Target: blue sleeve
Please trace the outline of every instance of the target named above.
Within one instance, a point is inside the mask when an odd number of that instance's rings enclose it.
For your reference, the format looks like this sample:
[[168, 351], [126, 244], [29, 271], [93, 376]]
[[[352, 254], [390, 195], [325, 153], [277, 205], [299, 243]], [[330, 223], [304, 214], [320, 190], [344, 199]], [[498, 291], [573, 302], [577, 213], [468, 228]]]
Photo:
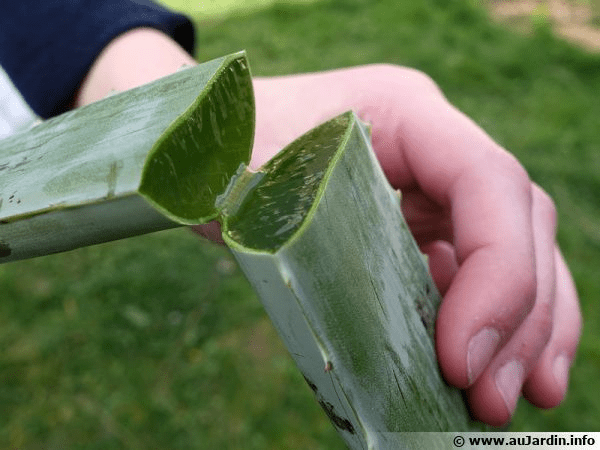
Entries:
[[79, 85], [100, 51], [114, 38], [120, 34], [136, 27], [149, 27], [157, 29], [171, 36], [191, 55], [194, 49], [194, 25], [185, 17], [167, 10], [147, 0], [19, 0], [2, 2], [0, 9], [0, 63], [28, 103], [37, 114], [45, 118], [59, 114], [69, 109]]

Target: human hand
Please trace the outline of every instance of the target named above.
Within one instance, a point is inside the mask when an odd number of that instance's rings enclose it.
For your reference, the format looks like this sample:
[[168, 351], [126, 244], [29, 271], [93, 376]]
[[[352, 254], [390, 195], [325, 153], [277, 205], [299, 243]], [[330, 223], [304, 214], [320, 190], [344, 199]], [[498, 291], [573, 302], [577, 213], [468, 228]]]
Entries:
[[[551, 199], [530, 180], [521, 165], [466, 117], [450, 105], [433, 82], [419, 71], [393, 66], [379, 65], [312, 74], [255, 80], [257, 120], [251, 167], [257, 168], [300, 134], [349, 108], [372, 125], [374, 149], [391, 184], [403, 191], [402, 207], [406, 219], [422, 250], [428, 254], [432, 275], [444, 297], [436, 325], [436, 347], [441, 370], [449, 383], [466, 390], [473, 417], [497, 426], [510, 419], [520, 392], [535, 405], [546, 408], [559, 404], [565, 394], [569, 370], [580, 335], [581, 320], [575, 287], [555, 241], [556, 213]], [[94, 63], [75, 99], [76, 107], [100, 99], [112, 90], [124, 90], [155, 79], [195, 61], [166, 36], [154, 30], [135, 29], [113, 40]], [[218, 227], [213, 222], [195, 230], [218, 241]]]
[[442, 372], [449, 383], [465, 390], [473, 417], [499, 427], [511, 418], [521, 393], [534, 405], [545, 408], [559, 405], [566, 392], [569, 368], [573, 360], [581, 329], [581, 320], [577, 296], [572, 279], [555, 241], [556, 211], [549, 196], [531, 181], [522, 166], [469, 119], [448, 103], [436, 85], [426, 76], [414, 70], [394, 66], [378, 65], [313, 74], [256, 79], [257, 124], [251, 167], [258, 168], [289, 142], [304, 132], [336, 114], [352, 109], [364, 120], [371, 123], [374, 149], [391, 184], [403, 192], [402, 208], [406, 219], [422, 250], [428, 254], [432, 275], [444, 297], [436, 324], [436, 349]]

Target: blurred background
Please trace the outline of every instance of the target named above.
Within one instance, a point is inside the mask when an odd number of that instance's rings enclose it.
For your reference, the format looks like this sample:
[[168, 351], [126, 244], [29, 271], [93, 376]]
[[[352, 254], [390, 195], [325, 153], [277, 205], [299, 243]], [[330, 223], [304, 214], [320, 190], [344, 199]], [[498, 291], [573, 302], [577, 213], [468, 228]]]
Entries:
[[[280, 342], [257, 299], [226, 250], [196, 238], [188, 230], [179, 229], [22, 262], [0, 265], [0, 449], [129, 449], [257, 449], [345, 449]], [[197, 59], [203, 61], [246, 48], [255, 75], [270, 75], [312, 71], [378, 62], [406, 65], [422, 70], [435, 79], [449, 99], [520, 159], [534, 180], [555, 198], [559, 213], [558, 238], [576, 282], [584, 313], [584, 330], [566, 401], [557, 409], [542, 411], [521, 400], [510, 431], [600, 431], [600, 132], [600, 0], [547, 1], [341, 0], [300, 0], [284, 2], [273, 0], [164, 0], [170, 7], [183, 11], [197, 23]]]

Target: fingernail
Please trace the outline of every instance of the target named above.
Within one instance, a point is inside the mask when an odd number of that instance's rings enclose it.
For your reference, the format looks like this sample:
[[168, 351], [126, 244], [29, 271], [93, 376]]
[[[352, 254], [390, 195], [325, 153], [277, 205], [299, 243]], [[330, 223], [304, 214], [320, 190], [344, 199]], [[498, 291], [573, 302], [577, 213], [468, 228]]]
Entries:
[[500, 335], [494, 328], [484, 328], [472, 337], [468, 344], [467, 367], [468, 381], [469, 385], [473, 383], [485, 368], [492, 358], [500, 341]]
[[495, 377], [496, 385], [501, 395], [510, 414], [514, 412], [518, 398], [519, 397], [524, 376], [524, 370], [523, 366], [520, 362], [513, 360], [506, 364], [498, 370]]
[[570, 362], [568, 358], [564, 355], [560, 355], [555, 358], [553, 365], [553, 373], [556, 381], [558, 385], [559, 385], [563, 392], [566, 391], [568, 380], [568, 375], [570, 366]]

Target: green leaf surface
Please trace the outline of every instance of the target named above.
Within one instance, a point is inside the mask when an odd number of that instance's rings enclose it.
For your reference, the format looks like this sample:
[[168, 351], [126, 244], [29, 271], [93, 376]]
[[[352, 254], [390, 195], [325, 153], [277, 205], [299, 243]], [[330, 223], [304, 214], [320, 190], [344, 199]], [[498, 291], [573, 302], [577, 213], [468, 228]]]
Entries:
[[248, 163], [252, 146], [254, 123], [254, 100], [249, 69], [244, 53], [238, 53], [183, 70], [150, 84], [116, 95], [59, 116], [0, 142], [0, 262], [43, 255], [190, 223], [205, 223], [218, 215], [216, 201], [240, 166]]
[[[388, 449], [409, 448], [405, 432], [481, 430], [482, 426], [471, 421], [459, 390], [449, 387], [442, 378], [435, 358], [433, 328], [440, 297], [428, 271], [428, 267], [402, 216], [399, 195], [388, 183], [370, 146], [368, 132], [353, 113], [346, 113], [318, 127], [288, 146], [264, 170], [266, 174], [247, 195], [246, 202], [225, 221], [224, 238], [250, 281], [259, 294], [267, 312], [319, 402], [351, 449]], [[426, 440], [420, 448], [428, 448]]]

